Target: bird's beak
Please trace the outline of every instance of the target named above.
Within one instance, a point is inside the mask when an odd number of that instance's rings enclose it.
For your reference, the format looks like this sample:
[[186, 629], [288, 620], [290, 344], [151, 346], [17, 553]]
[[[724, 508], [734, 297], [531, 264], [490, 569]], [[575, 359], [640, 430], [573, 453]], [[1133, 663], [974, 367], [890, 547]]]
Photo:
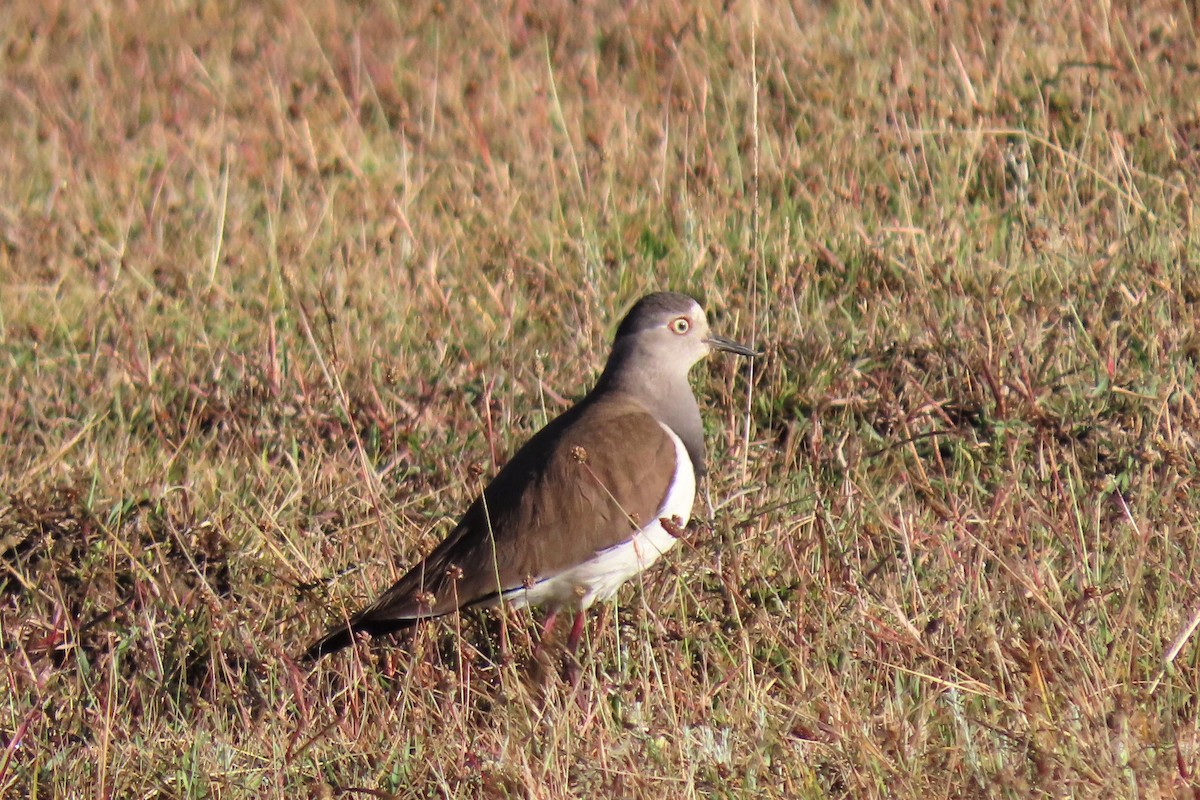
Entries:
[[727, 338], [714, 335], [710, 335], [703, 341], [711, 347], [717, 350], [733, 353], [737, 355], [749, 357], [756, 357], [762, 354], [758, 351]]

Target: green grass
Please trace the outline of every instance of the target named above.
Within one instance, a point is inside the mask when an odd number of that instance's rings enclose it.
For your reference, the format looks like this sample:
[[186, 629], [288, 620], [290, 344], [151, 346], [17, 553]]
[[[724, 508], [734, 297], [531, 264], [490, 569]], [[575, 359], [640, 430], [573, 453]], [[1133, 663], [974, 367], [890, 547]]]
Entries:
[[[1188, 632], [1200, 609], [1200, 396], [1200, 270], [1197, 18], [1189, 4], [737, 4], [665, 9], [638, 4], [162, 4], [51, 4], [16, 0], [0, 12], [0, 795], [16, 797], [1194, 797], [1200, 769], [1200, 637]], [[694, 540], [623, 592], [585, 644], [577, 689], [561, 681], [554, 658], [530, 663], [538, 615], [511, 613], [512, 660], [496, 659], [496, 620], [464, 616], [425, 625], [409, 650], [385, 640], [302, 672], [290, 660], [335, 616], [359, 605], [437, 541], [502, 460], [595, 379], [619, 316], [639, 294], [664, 287], [701, 296], [717, 328], [768, 351], [754, 366], [715, 360], [697, 371], [712, 466]]]

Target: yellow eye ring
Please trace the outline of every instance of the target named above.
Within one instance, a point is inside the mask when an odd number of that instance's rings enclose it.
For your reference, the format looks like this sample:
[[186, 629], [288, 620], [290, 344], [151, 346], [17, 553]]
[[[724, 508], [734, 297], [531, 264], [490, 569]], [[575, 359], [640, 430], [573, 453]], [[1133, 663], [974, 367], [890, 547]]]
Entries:
[[691, 329], [691, 321], [686, 317], [677, 317], [668, 324], [671, 331], [679, 335], [684, 335]]

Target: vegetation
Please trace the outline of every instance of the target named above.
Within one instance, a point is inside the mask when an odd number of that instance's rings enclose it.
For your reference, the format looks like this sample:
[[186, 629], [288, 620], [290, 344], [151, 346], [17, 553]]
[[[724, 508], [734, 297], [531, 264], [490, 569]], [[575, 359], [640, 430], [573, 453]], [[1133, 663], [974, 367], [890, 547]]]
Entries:
[[[0, 795], [8, 797], [1200, 797], [1200, 527], [1200, 246], [1200, 53], [1195, 2], [1095, 3], [567, 3], [97, 2], [0, 4]], [[666, 287], [700, 296], [718, 328], [768, 351], [754, 366], [719, 359], [696, 371], [712, 465], [693, 537], [592, 622], [577, 687], [561, 679], [555, 653], [531, 660], [539, 614], [508, 614], [511, 658], [499, 658], [497, 620], [463, 615], [424, 626], [411, 644], [377, 641], [303, 671], [292, 660], [333, 618], [372, 596], [440, 537], [509, 452], [589, 387], [623, 310], [642, 293]]]

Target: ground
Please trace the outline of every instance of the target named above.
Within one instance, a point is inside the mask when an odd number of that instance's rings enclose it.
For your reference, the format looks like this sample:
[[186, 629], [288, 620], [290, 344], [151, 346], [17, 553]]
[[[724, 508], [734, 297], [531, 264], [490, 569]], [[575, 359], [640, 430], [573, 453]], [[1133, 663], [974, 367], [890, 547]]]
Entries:
[[[40, 2], [12, 0], [0, 10], [0, 796], [19, 797], [1193, 797], [1200, 764], [1200, 455], [1200, 246], [1200, 65], [1196, 3], [626, 3]], [[539, 615], [455, 616], [301, 669], [293, 659], [330, 622], [372, 596], [440, 538], [504, 458], [594, 381], [621, 313], [643, 292], [670, 288], [699, 296], [718, 330], [764, 349], [757, 363], [718, 359], [696, 369], [711, 464], [687, 543], [597, 613], [581, 651], [579, 682], [563, 681], [557, 650], [532, 658]]]

